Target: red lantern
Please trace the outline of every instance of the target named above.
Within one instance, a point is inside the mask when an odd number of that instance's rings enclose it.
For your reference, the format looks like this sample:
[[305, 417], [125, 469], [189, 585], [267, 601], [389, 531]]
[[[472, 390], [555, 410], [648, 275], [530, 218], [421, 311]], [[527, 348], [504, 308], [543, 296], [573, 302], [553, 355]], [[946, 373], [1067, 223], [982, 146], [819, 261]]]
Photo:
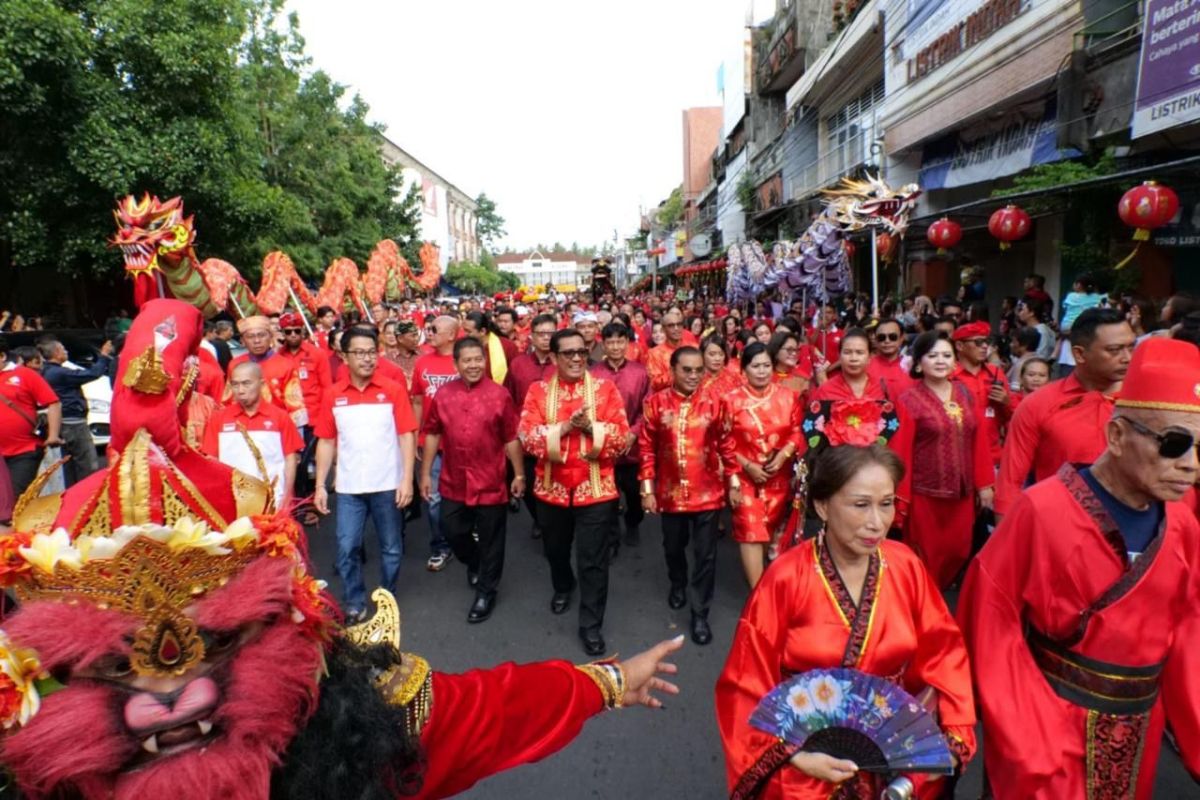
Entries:
[[848, 240], [843, 240], [843, 249], [848, 261], [853, 262], [856, 251], [856, 245], [852, 242]]
[[1150, 231], [1168, 223], [1175, 215], [1179, 208], [1179, 199], [1174, 191], [1153, 181], [1148, 181], [1127, 191], [1120, 200], [1118, 206], [1118, 213], [1124, 223], [1136, 229], [1132, 239], [1138, 241], [1149, 240]]
[[898, 238], [886, 232], [882, 232], [876, 235], [876, 242], [877, 254], [880, 261], [891, 262], [896, 254], [895, 252], [898, 246]]
[[962, 229], [960, 225], [945, 216], [931, 224], [927, 231], [927, 241], [936, 247], [938, 255], [945, 255], [948, 249], [956, 246], [962, 238]]
[[1029, 232], [1031, 228], [1031, 220], [1028, 214], [1018, 206], [1010, 204], [994, 212], [989, 219], [988, 230], [996, 239], [1000, 240], [1000, 249], [1005, 250], [1011, 248], [1011, 242], [1024, 238]]

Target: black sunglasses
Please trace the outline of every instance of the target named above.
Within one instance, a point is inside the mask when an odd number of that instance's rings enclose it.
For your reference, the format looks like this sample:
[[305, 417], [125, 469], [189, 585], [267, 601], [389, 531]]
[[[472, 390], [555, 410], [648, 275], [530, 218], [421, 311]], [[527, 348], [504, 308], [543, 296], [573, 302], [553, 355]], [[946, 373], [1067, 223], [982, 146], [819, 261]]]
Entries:
[[876, 341], [897, 341], [901, 338], [900, 334], [894, 333], [889, 334], [887, 333], [880, 333], [876, 334]]
[[1177, 459], [1182, 457], [1191, 449], [1200, 447], [1193, 436], [1189, 433], [1177, 430], [1169, 430], [1159, 433], [1128, 417], [1118, 416], [1117, 418], [1125, 421], [1138, 433], [1156, 440], [1159, 445], [1158, 453], [1164, 459]]
[[299, 334], [304, 332], [302, 328], [284, 328], [281, 333], [288, 334]]

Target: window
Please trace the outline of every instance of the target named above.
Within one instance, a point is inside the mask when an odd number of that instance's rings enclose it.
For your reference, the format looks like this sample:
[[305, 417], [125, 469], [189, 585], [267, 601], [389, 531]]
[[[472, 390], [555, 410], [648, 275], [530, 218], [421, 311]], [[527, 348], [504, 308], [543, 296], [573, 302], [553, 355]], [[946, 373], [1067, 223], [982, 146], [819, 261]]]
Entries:
[[831, 180], [852, 170], [859, 165], [872, 161], [871, 147], [875, 138], [876, 120], [884, 99], [884, 84], [883, 79], [849, 102], [832, 116], [826, 119], [827, 137], [827, 154], [825, 160], [825, 180]]

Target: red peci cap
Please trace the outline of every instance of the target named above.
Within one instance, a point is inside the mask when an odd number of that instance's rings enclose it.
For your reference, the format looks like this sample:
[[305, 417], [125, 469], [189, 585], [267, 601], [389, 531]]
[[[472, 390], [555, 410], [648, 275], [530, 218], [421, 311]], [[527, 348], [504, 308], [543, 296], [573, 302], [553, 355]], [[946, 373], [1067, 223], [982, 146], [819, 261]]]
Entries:
[[980, 338], [987, 338], [991, 336], [991, 329], [987, 322], [977, 321], [960, 326], [953, 333], [951, 338], [955, 341], [962, 341], [967, 339]]
[[280, 329], [292, 329], [304, 327], [304, 321], [300, 314], [293, 312], [289, 312], [282, 315], [279, 320]]
[[1150, 337], [1136, 348], [1116, 402], [1116, 407], [1151, 409], [1200, 413], [1200, 349], [1188, 342], [1162, 337]]

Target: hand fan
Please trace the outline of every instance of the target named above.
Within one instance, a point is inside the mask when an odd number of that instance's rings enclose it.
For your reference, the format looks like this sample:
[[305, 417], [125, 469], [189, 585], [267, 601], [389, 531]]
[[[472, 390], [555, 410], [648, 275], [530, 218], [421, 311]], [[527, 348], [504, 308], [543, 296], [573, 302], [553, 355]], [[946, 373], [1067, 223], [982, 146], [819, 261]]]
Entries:
[[853, 761], [861, 770], [875, 772], [914, 772], [953, 774], [954, 764], [951, 753], [935, 719], [918, 700], [899, 687], [882, 678], [851, 669], [837, 668], [810, 671], [790, 678], [772, 689], [759, 704], [749, 720], [752, 726], [810, 752], [820, 752]]

